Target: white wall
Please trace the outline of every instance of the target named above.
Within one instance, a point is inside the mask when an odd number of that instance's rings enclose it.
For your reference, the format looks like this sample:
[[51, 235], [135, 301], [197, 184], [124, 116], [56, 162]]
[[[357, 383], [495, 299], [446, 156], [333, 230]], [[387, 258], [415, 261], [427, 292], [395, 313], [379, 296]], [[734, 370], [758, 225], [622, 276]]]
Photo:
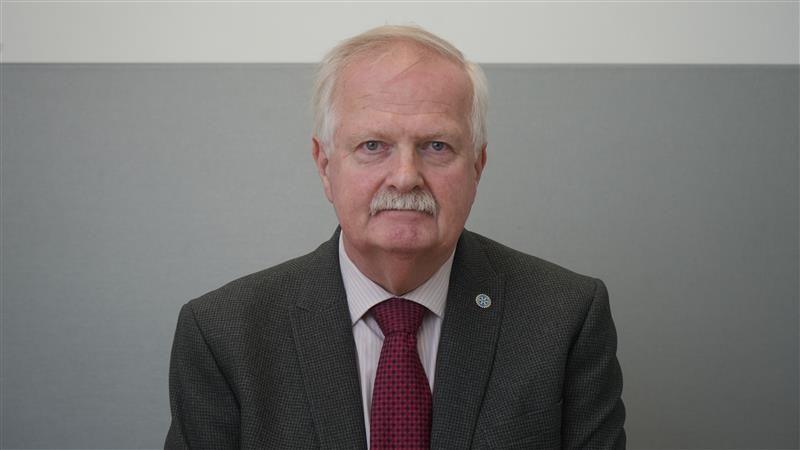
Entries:
[[799, 2], [600, 2], [364, 3], [305, 2], [301, 3], [147, 2], [31, 2], [3, 1], [0, 5], [2, 20], [0, 59], [4, 62], [315, 62], [336, 41], [382, 23], [421, 25], [452, 41], [472, 59], [484, 63], [698, 63], [721, 64], [799, 64], [798, 39]]

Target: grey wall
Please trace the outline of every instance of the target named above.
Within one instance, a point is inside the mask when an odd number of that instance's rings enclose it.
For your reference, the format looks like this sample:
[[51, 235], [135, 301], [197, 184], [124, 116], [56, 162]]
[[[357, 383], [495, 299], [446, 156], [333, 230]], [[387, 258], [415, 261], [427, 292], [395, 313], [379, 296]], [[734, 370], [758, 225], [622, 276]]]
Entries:
[[[90, 65], [0, 65], [2, 176], [2, 448], [159, 448], [168, 425], [167, 370], [172, 336], [180, 304], [230, 280], [310, 250], [331, 234], [337, 221], [323, 196], [310, 157], [308, 94], [312, 69], [306, 65]], [[798, 66], [632, 66], [496, 65], [486, 67], [492, 90], [489, 161], [468, 227], [519, 249], [606, 280], [620, 337], [619, 355], [624, 372], [630, 448], [797, 448], [798, 443], [798, 76]]]

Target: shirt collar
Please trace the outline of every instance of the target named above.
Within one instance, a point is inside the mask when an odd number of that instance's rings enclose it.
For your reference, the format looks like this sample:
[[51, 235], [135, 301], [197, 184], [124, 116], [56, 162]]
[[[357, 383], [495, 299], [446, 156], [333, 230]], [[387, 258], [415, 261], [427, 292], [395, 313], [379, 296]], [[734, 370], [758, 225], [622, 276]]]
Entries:
[[[364, 275], [349, 258], [343, 246], [343, 238], [340, 233], [339, 240], [339, 260], [341, 273], [346, 293], [352, 325], [361, 319], [368, 310], [378, 303], [395, 296], [387, 291]], [[443, 318], [450, 277], [455, 250], [431, 278], [415, 289], [401, 296], [422, 305], [439, 317]]]

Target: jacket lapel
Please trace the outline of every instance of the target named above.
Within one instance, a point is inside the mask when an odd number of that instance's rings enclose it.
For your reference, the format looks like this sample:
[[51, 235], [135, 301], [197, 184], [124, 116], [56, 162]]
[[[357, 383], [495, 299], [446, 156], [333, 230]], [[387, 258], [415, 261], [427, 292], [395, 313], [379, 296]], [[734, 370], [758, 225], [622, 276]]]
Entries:
[[366, 448], [366, 438], [356, 352], [348, 306], [339, 268], [338, 253], [338, 240], [339, 234], [338, 229], [332, 239], [318, 248], [308, 270], [309, 278], [301, 289], [301, 294], [292, 314], [292, 328], [309, 405], [321, 448]]
[[[483, 397], [492, 368], [502, 313], [503, 280], [500, 274], [495, 273], [479, 243], [470, 232], [465, 231], [460, 238], [454, 259], [437, 357], [433, 396], [433, 414], [431, 438], [431, 448], [470, 448]], [[492, 303], [487, 307], [479, 307], [475, 298], [480, 294], [486, 294]]]

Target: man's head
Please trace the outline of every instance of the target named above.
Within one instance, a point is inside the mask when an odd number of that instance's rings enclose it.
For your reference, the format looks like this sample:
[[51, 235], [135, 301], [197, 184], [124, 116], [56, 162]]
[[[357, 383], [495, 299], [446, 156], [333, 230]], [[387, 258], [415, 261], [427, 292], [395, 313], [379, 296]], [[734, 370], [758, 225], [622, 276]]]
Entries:
[[344, 42], [334, 49], [323, 63], [315, 97], [318, 116], [314, 139], [314, 155], [327, 197], [333, 204], [340, 222], [348, 255], [357, 263], [368, 264], [386, 257], [444, 260], [453, 249], [468, 216], [485, 162], [485, 115], [486, 95], [484, 78], [477, 66], [463, 62], [460, 52], [442, 40], [420, 29], [405, 27], [381, 27]]

